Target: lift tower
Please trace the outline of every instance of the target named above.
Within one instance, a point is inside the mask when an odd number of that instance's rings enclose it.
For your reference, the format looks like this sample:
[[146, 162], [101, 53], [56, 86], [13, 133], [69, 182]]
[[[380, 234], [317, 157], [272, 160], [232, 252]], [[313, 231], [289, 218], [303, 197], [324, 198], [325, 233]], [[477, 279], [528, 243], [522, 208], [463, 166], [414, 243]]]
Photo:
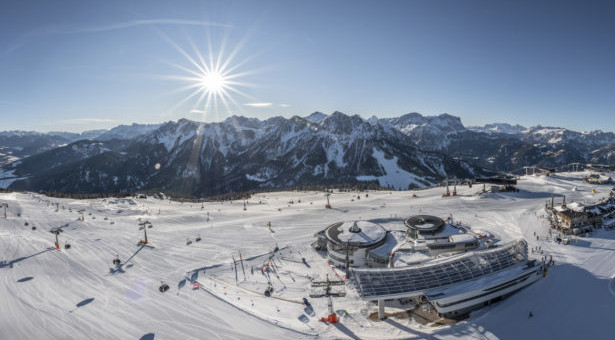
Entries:
[[[328, 314], [327, 318], [321, 318], [321, 321], [326, 321], [330, 323], [336, 323], [339, 321], [333, 307], [332, 297], [342, 297], [346, 295], [344, 285], [344, 281], [333, 281], [329, 280], [327, 274], [326, 281], [312, 281], [311, 285], [312, 289], [312, 293], [310, 293], [310, 298], [317, 298], [326, 297], [328, 300]], [[342, 286], [342, 289], [334, 291], [332, 287], [336, 286]]]

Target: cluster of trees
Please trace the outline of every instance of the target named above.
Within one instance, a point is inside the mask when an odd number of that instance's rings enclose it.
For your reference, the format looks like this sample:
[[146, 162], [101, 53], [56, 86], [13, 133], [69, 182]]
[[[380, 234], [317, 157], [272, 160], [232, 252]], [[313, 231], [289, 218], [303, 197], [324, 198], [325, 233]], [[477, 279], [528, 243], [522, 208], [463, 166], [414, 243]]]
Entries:
[[70, 193], [66, 192], [46, 191], [39, 192], [49, 197], [61, 198], [82, 199], [86, 199], [107, 198], [111, 197], [118, 198], [124, 198], [134, 196], [134, 193]]
[[[369, 182], [359, 182], [357, 183], [336, 184], [328, 185], [302, 185], [289, 188], [289, 190], [306, 191], [316, 191], [333, 192], [335, 189], [339, 192], [350, 192], [355, 191], [376, 190], [390, 190], [389, 188], [383, 187], [377, 183]], [[280, 191], [284, 189], [271, 190], [274, 191]]]
[[[236, 192], [231, 192], [203, 197], [196, 197], [175, 193], [164, 194], [176, 201], [196, 203], [210, 201], [221, 201], [244, 200], [250, 199], [256, 193], [260, 193], [275, 192], [287, 190], [306, 191], [319, 191], [331, 193], [335, 191], [342, 192], [346, 192], [372, 190], [391, 190], [391, 188], [383, 187], [374, 182], [357, 182], [353, 183], [324, 185], [301, 185], [285, 188], [266, 189]], [[75, 193], [55, 191], [41, 191], [40, 193], [49, 197], [78, 199], [115, 198], [122, 198], [131, 197], [137, 195], [136, 193], [119, 192], [107, 193], [103, 192], [97, 193]], [[149, 196], [162, 192], [157, 190], [150, 190], [145, 193]], [[0, 188], [0, 192], [13, 192], [13, 190]]]

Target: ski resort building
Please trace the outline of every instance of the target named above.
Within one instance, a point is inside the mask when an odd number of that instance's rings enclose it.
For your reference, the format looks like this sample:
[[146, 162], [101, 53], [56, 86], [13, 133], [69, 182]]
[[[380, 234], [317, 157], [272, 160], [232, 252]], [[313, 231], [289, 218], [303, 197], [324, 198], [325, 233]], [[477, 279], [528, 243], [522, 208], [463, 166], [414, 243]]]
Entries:
[[460, 229], [435, 216], [425, 215], [419, 215], [406, 218], [404, 222], [408, 231], [388, 231], [378, 224], [366, 221], [342, 222], [334, 223], [321, 232], [316, 234], [318, 240], [312, 244], [317, 249], [322, 250], [326, 249], [328, 259], [337, 267], [345, 268], [347, 257], [350, 267], [386, 267], [392, 265], [391, 262], [401, 258], [402, 265], [419, 263], [431, 259], [439, 254], [445, 253], [464, 252], [478, 248], [480, 243], [477, 237]]
[[458, 317], [481, 307], [510, 295], [534, 282], [544, 274], [544, 266], [528, 258], [527, 242], [520, 239], [500, 247], [450, 256], [419, 265], [396, 268], [384, 268], [378, 269], [352, 268], [352, 280], [361, 298], [367, 301], [378, 301], [379, 317], [384, 319], [384, 304], [386, 300], [414, 298], [428, 301], [442, 317]]
[[387, 231], [381, 226], [375, 223], [364, 221], [354, 221], [352, 222], [339, 222], [331, 225], [324, 231], [324, 235], [327, 241], [327, 255], [329, 260], [336, 266], [341, 267], [345, 267], [347, 257], [350, 266], [355, 267], [366, 266], [367, 251], [381, 246], [387, 238]]
[[389, 266], [391, 260], [394, 253], [394, 250], [406, 241], [406, 236], [404, 232], [398, 231], [388, 231], [386, 240], [379, 247], [372, 248], [367, 251], [366, 263], [368, 267], [376, 268], [381, 267], [385, 267]]
[[590, 184], [599, 184], [597, 185], [605, 184], [609, 184], [613, 182], [611, 177], [599, 174], [591, 174], [587, 176], [582, 177], [584, 181]]
[[428, 215], [417, 215], [405, 219], [404, 223], [407, 228], [407, 234], [409, 239], [413, 241], [412, 250], [416, 251], [421, 250], [428, 250], [431, 255], [447, 252], [455, 252], [466, 251], [478, 248], [480, 244], [476, 236], [463, 232], [458, 228], [447, 223], [439, 217]]
[[567, 234], [581, 234], [586, 232], [590, 232], [594, 229], [603, 227], [609, 229], [615, 227], [615, 196], [610, 196], [597, 204], [587, 205], [576, 202], [567, 204], [564, 198], [561, 204], [556, 205], [553, 198], [550, 203], [545, 205], [545, 209], [550, 215], [553, 226]]
[[448, 235], [444, 232], [447, 225], [441, 218], [435, 216], [425, 215], [415, 215], [404, 220], [404, 223], [407, 228], [408, 237], [415, 240], [418, 239], [429, 239], [446, 238]]

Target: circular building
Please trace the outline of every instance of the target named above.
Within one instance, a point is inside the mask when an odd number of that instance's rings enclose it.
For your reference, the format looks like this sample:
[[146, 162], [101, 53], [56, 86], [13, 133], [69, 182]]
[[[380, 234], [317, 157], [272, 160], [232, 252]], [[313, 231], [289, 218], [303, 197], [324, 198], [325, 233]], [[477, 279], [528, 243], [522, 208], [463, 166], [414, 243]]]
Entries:
[[354, 221], [352, 222], [340, 222], [333, 224], [326, 229], [324, 234], [327, 240], [327, 251], [328, 257], [335, 266], [345, 267], [347, 253], [350, 267], [358, 267], [366, 265], [367, 250], [377, 247], [383, 244], [386, 238], [387, 232], [383, 227], [375, 223], [364, 221]]
[[405, 225], [408, 229], [407, 233], [410, 238], [415, 239], [419, 238], [419, 235], [428, 236], [433, 236], [443, 231], [445, 227], [445, 222], [440, 218], [435, 216], [427, 215], [416, 215], [405, 219], [404, 222]]

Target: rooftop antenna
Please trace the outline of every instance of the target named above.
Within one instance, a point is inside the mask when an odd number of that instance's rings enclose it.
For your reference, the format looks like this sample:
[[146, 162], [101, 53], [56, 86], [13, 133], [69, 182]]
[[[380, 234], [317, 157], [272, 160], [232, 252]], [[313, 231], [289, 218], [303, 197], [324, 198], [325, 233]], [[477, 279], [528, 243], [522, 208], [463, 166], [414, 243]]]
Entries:
[[554, 207], [554, 196], [552, 196], [551, 201], [551, 209], [555, 208]]
[[357, 233], [361, 232], [361, 230], [359, 226], [357, 221], [354, 221], [353, 225], [349, 228], [349, 232], [353, 233]]

